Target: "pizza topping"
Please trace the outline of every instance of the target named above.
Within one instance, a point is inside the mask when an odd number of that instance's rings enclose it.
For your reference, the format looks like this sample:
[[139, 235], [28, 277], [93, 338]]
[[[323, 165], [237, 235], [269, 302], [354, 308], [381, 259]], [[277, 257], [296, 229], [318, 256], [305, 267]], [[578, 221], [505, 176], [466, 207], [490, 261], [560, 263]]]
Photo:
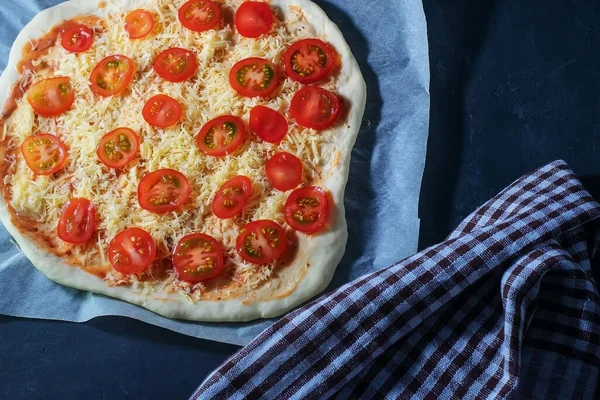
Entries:
[[62, 47], [66, 50], [73, 53], [86, 51], [91, 47], [94, 37], [92, 29], [83, 24], [75, 24], [66, 29], [62, 34], [61, 43]]
[[130, 39], [137, 39], [142, 38], [146, 36], [151, 32], [153, 28], [155, 23], [153, 15], [149, 11], [141, 9], [136, 9], [128, 14], [125, 19], [125, 29], [128, 33]]
[[120, 169], [124, 167], [135, 158], [139, 148], [139, 140], [137, 135], [132, 129], [121, 127], [123, 128], [118, 128], [104, 135], [99, 142], [97, 149], [97, 155], [104, 164], [110, 168]]
[[164, 94], [161, 94], [154, 96], [147, 101], [142, 111], [144, 120], [151, 125], [161, 128], [167, 128], [175, 124], [179, 121], [182, 112], [181, 107], [178, 101]]
[[306, 128], [310, 128], [320, 130], [325, 129], [334, 124], [340, 115], [342, 110], [341, 104], [339, 98], [333, 93], [323, 88], [312, 86], [308, 86], [299, 90], [292, 99], [290, 106], [290, 114], [296, 121], [300, 125]]
[[248, 177], [240, 175], [231, 179], [221, 186], [218, 190], [213, 201], [212, 208], [213, 213], [219, 218], [224, 219], [230, 218], [241, 212], [246, 205], [252, 193], [252, 182]]
[[62, 114], [70, 109], [75, 99], [75, 93], [72, 87], [70, 78], [66, 77], [57, 77], [42, 80], [33, 84], [27, 93], [27, 100], [30, 105], [37, 114], [43, 117], [54, 117]]
[[284, 66], [285, 72], [291, 79], [304, 84], [308, 84], [316, 82], [324, 78], [332, 71], [335, 61], [334, 54], [329, 45], [318, 39], [304, 39], [294, 43], [287, 50], [284, 55]]
[[207, 155], [220, 157], [234, 152], [243, 144], [246, 136], [246, 130], [243, 121], [238, 117], [231, 115], [223, 115], [208, 122], [203, 126], [198, 135], [197, 140], [197, 144], [200, 150]]
[[181, 82], [187, 80], [196, 73], [198, 66], [196, 55], [191, 51], [181, 48], [170, 48], [159, 54], [154, 63], [154, 69], [159, 76], [170, 82]]
[[229, 76], [230, 83], [233, 89], [241, 95], [247, 97], [254, 97], [258, 96], [265, 97], [270, 95], [278, 87], [278, 71], [276, 66], [267, 60], [262, 58], [247, 58], [236, 63], [231, 70]]
[[30, 136], [24, 140], [21, 147], [22, 153], [27, 164], [33, 172], [39, 175], [49, 175], [54, 173], [63, 168], [66, 162], [66, 148], [59, 138], [51, 134], [41, 134]]
[[221, 17], [221, 11], [218, 5], [209, 0], [190, 0], [179, 9], [178, 16], [180, 23], [185, 27], [193, 31], [200, 32], [206, 31], [215, 28], [219, 22]]
[[259, 105], [253, 108], [250, 112], [249, 125], [251, 130], [255, 132], [258, 137], [267, 142], [277, 144], [284, 138], [288, 131], [289, 126], [285, 117], [276, 111], [270, 108]]
[[136, 69], [133, 61], [129, 58], [123, 55], [111, 55], [100, 61], [93, 70], [90, 77], [91, 89], [100, 96], [105, 97], [117, 95], [125, 91], [131, 82]]
[[74, 244], [79, 244], [87, 242], [92, 236], [96, 228], [96, 214], [94, 206], [87, 198], [71, 198], [65, 205], [62, 210], [57, 230], [57, 234], [60, 239], [66, 242]]
[[185, 281], [194, 283], [203, 281], [216, 277], [224, 268], [223, 257], [221, 247], [215, 239], [205, 234], [197, 233], [184, 236], [177, 244], [174, 250], [172, 259], [173, 265], [179, 278]]
[[235, 14], [235, 25], [240, 35], [250, 38], [257, 38], [270, 31], [273, 24], [273, 15], [270, 7], [266, 2], [246, 1], [240, 5]]
[[124, 274], [132, 274], [141, 272], [147, 268], [153, 261], [156, 255], [156, 246], [151, 236], [145, 230], [138, 228], [130, 228], [121, 232], [114, 237], [110, 243], [108, 249], [108, 257], [111, 264], [115, 270]]
[[292, 154], [285, 152], [280, 152], [271, 157], [267, 162], [265, 167], [268, 180], [275, 189], [282, 191], [287, 191], [295, 188], [301, 184], [303, 168], [301, 160]]
[[246, 224], [242, 230], [236, 241], [236, 247], [239, 254], [246, 261], [257, 264], [266, 264], [278, 258], [284, 253], [287, 248], [288, 243], [284, 229], [272, 220], [260, 220]]
[[317, 231], [322, 227], [326, 220], [328, 212], [328, 199], [323, 189], [319, 187], [314, 186], [312, 187], [305, 187], [294, 190], [289, 196], [284, 208], [284, 218], [288, 225], [294, 229], [306, 233], [313, 233]]
[[182, 206], [188, 199], [190, 195], [190, 185], [188, 180], [184, 175], [177, 171], [170, 169], [162, 169], [146, 174], [141, 180], [138, 187], [138, 200], [140, 207], [151, 212], [161, 213], [176, 210]]

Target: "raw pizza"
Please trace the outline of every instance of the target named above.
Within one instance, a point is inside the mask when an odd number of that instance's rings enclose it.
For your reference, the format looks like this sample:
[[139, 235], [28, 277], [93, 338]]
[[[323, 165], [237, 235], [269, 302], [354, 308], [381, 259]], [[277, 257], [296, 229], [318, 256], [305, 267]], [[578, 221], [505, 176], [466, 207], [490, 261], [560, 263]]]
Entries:
[[0, 82], [2, 97], [1, 187], [0, 214], [4, 225], [34, 266], [57, 283], [122, 299], [171, 318], [212, 321], [242, 321], [279, 315], [326, 288], [343, 254], [347, 238], [343, 199], [352, 150], [364, 112], [366, 90], [359, 68], [339, 30], [315, 4], [306, 0], [243, 1], [239, 0], [117, 0], [109, 1], [72, 0], [42, 12], [19, 34]]

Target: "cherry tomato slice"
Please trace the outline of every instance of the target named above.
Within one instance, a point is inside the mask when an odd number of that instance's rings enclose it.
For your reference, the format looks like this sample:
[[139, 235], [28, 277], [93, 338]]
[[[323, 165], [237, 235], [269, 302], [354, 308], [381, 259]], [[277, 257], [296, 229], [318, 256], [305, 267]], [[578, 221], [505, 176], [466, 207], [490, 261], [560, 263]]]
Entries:
[[62, 114], [70, 109], [75, 99], [75, 93], [72, 87], [70, 78], [66, 77], [58, 77], [41, 80], [33, 84], [27, 93], [27, 101], [35, 112], [42, 117], [54, 117]]
[[139, 204], [143, 209], [157, 213], [161, 213], [176, 210], [188, 200], [190, 195], [190, 185], [188, 179], [180, 172], [170, 169], [162, 169], [147, 174], [142, 178], [138, 186], [138, 200]]
[[66, 242], [74, 244], [79, 244], [87, 242], [92, 236], [96, 228], [96, 214], [94, 206], [87, 198], [71, 198], [65, 205], [62, 210], [57, 229], [57, 234], [60, 239]]
[[229, 180], [218, 189], [212, 204], [212, 210], [215, 216], [222, 219], [230, 218], [240, 213], [247, 203], [252, 193], [252, 182], [248, 177], [240, 175]]
[[206, 31], [216, 27], [221, 18], [221, 10], [219, 6], [212, 1], [208, 0], [190, 0], [181, 7], [178, 12], [178, 17], [181, 24], [188, 29], [198, 32]]
[[111, 168], [120, 169], [124, 167], [136, 157], [139, 147], [139, 139], [136, 133], [129, 128], [121, 127], [107, 133], [101, 138], [97, 147], [97, 154], [99, 158], [107, 167]]
[[278, 112], [265, 106], [257, 105], [250, 112], [249, 125], [251, 130], [255, 132], [258, 137], [267, 142], [275, 144], [281, 142], [287, 133], [289, 127], [288, 122], [285, 117]]
[[112, 55], [105, 58], [98, 63], [93, 70], [90, 77], [91, 89], [97, 94], [103, 97], [107, 97], [117, 95], [125, 91], [131, 82], [136, 69], [134, 62], [129, 58], [123, 55]]
[[150, 235], [145, 230], [138, 228], [129, 228], [117, 234], [110, 243], [108, 249], [108, 259], [115, 270], [124, 274], [132, 274], [141, 272], [147, 268], [154, 260], [156, 255], [156, 244]]
[[243, 144], [246, 137], [246, 130], [243, 121], [238, 117], [231, 115], [223, 115], [208, 122], [203, 126], [198, 135], [197, 140], [197, 145], [202, 152], [208, 155], [218, 157], [233, 153], [236, 150]]
[[290, 114], [296, 121], [300, 125], [306, 128], [310, 128], [319, 130], [328, 128], [336, 122], [342, 111], [342, 107], [339, 98], [333, 93], [323, 88], [312, 86], [308, 86], [299, 90], [292, 99], [290, 106]]
[[268, 180], [275, 189], [282, 191], [287, 191], [295, 188], [301, 184], [303, 168], [301, 160], [292, 154], [285, 152], [280, 152], [271, 157], [267, 162], [265, 167]]
[[181, 116], [182, 110], [178, 101], [164, 94], [159, 94], [149, 99], [144, 106], [142, 112], [144, 120], [151, 125], [161, 128], [167, 128], [177, 123]]
[[83, 24], [75, 24], [66, 29], [62, 34], [61, 43], [62, 47], [66, 50], [74, 53], [83, 52], [89, 49], [93, 43], [94, 35], [92, 29]]
[[266, 264], [278, 258], [284, 253], [287, 248], [288, 242], [284, 229], [272, 220], [258, 220], [247, 224], [241, 231], [236, 241], [236, 249], [240, 256], [246, 261], [257, 264]]
[[246, 1], [240, 5], [235, 14], [235, 25], [240, 35], [250, 38], [257, 38], [270, 31], [273, 24], [273, 15], [270, 7], [266, 2]]
[[276, 90], [279, 82], [278, 77], [279, 72], [276, 66], [267, 60], [262, 58], [247, 58], [236, 63], [231, 70], [229, 76], [229, 81], [233, 89], [241, 95], [247, 97], [264, 97], [268, 96]]
[[335, 63], [335, 56], [329, 45], [322, 41], [317, 39], [303, 39], [292, 44], [286, 51], [284, 55], [284, 69], [286, 74], [293, 80], [303, 84], [308, 84], [316, 82], [327, 76], [332, 70]]
[[155, 60], [154, 65], [155, 72], [164, 79], [170, 82], [181, 82], [189, 79], [196, 73], [198, 66], [196, 55], [191, 51], [181, 48], [170, 48], [159, 54]]
[[155, 22], [152, 13], [146, 10], [140, 9], [136, 9], [128, 14], [125, 19], [125, 29], [128, 33], [130, 39], [137, 39], [142, 38], [148, 35], [152, 30], [154, 26]]
[[63, 168], [66, 162], [66, 148], [59, 138], [51, 134], [39, 134], [27, 137], [22, 144], [21, 150], [27, 165], [31, 168], [33, 172], [39, 175], [50, 175]]
[[204, 281], [215, 277], [220, 274], [224, 266], [221, 246], [215, 239], [210, 236], [199, 233], [184, 236], [177, 244], [174, 250], [172, 259], [173, 265], [177, 273], [178, 277], [182, 280], [193, 283]]
[[328, 199], [323, 189], [319, 187], [314, 186], [299, 188], [293, 191], [288, 198], [284, 207], [284, 218], [288, 225], [294, 229], [306, 233], [313, 233], [319, 230], [323, 225], [326, 220], [328, 212]]

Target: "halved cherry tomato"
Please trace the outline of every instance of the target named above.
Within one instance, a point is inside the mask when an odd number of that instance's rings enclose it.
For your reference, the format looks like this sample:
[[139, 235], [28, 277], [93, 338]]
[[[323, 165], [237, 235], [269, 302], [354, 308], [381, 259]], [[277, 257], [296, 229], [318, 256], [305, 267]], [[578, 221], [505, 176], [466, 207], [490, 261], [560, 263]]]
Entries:
[[66, 77], [58, 77], [41, 80], [33, 84], [27, 93], [27, 101], [36, 113], [43, 117], [55, 117], [65, 112], [70, 109], [75, 99], [75, 93], [72, 87], [70, 78]]
[[275, 189], [282, 191], [287, 191], [295, 188], [301, 183], [303, 167], [300, 159], [292, 154], [285, 152], [280, 152], [271, 157], [267, 162], [265, 167], [268, 180]]
[[146, 210], [158, 213], [166, 212], [176, 210], [188, 200], [190, 195], [190, 185], [188, 179], [180, 172], [170, 169], [162, 169], [146, 174], [141, 180], [138, 187], [138, 201], [140, 206]]
[[247, 58], [236, 63], [231, 70], [229, 76], [229, 81], [233, 89], [237, 91], [240, 95], [247, 97], [254, 97], [258, 96], [263, 97], [269, 96], [278, 86], [279, 82], [278, 75], [278, 69], [274, 64], [263, 58]]
[[170, 82], [181, 82], [186, 80], [193, 76], [196, 72], [198, 67], [197, 58], [193, 52], [182, 48], [171, 48], [164, 51], [158, 55], [154, 63], [154, 69], [156, 73], [164, 79]]
[[57, 229], [57, 234], [60, 239], [66, 242], [74, 244], [79, 244], [87, 242], [92, 236], [96, 228], [96, 214], [94, 206], [87, 198], [71, 198], [65, 205], [62, 210]]
[[328, 199], [323, 189], [317, 186], [299, 188], [293, 191], [288, 198], [284, 207], [284, 218], [288, 225], [294, 229], [306, 233], [313, 233], [319, 230], [323, 225], [326, 220], [328, 212]]
[[307, 128], [311, 128], [319, 130], [328, 128], [337, 120], [341, 113], [342, 109], [339, 98], [333, 93], [323, 88], [312, 86], [308, 86], [299, 90], [292, 99], [290, 106], [290, 114], [296, 121], [300, 125]]
[[204, 153], [211, 156], [224, 156], [232, 153], [242, 145], [246, 137], [246, 130], [243, 121], [238, 117], [231, 115], [223, 115], [207, 122], [200, 131], [197, 138], [197, 144], [200, 150]]
[[132, 274], [144, 271], [153, 261], [156, 255], [156, 244], [150, 235], [145, 230], [138, 228], [129, 228], [117, 234], [111, 241], [108, 248], [108, 258], [114, 269], [124, 274]]
[[322, 41], [317, 39], [303, 39], [292, 44], [286, 51], [284, 55], [284, 69], [286, 74], [293, 80], [304, 84], [308, 84], [316, 82], [325, 77], [331, 72], [335, 63], [335, 56], [329, 45]]
[[190, 0], [181, 7], [178, 12], [178, 17], [181, 24], [192, 31], [201, 32], [209, 30], [215, 27], [219, 22], [221, 18], [221, 11], [219, 6], [212, 1], [208, 0]]
[[94, 37], [92, 29], [83, 24], [75, 24], [66, 29], [62, 34], [61, 43], [62, 47], [66, 50], [73, 53], [86, 51], [91, 47]]
[[177, 244], [174, 250], [172, 259], [173, 265], [180, 279], [189, 282], [194, 283], [204, 281], [212, 278], [220, 274], [224, 266], [221, 246], [215, 239], [210, 236], [199, 233], [184, 236]]
[[143, 117], [148, 124], [161, 128], [167, 128], [177, 123], [180, 119], [182, 110], [178, 101], [164, 94], [158, 94], [149, 99], [144, 106], [142, 111]]
[[285, 117], [278, 112], [265, 106], [257, 105], [250, 112], [249, 125], [252, 131], [253, 131], [263, 140], [270, 143], [279, 143], [284, 138], [288, 131], [289, 126]]
[[139, 139], [136, 133], [129, 128], [122, 127], [114, 130], [104, 135], [100, 140], [97, 149], [97, 155], [104, 164], [110, 168], [120, 169], [124, 167], [135, 158], [139, 148]]
[[235, 14], [235, 24], [238, 31], [242, 36], [250, 38], [257, 38], [270, 31], [273, 24], [273, 15], [269, 4], [264, 2], [246, 1], [240, 5]]
[[261, 264], [266, 264], [278, 258], [284, 253], [287, 248], [288, 242], [284, 229], [272, 220], [258, 220], [247, 224], [241, 231], [236, 241], [236, 249], [240, 256], [245, 260], [252, 263]]
[[153, 15], [149, 11], [141, 9], [136, 9], [128, 14], [125, 19], [125, 29], [128, 33], [130, 39], [137, 39], [142, 38], [146, 36], [151, 32], [153, 28], [155, 23]]
[[66, 150], [64, 145], [59, 138], [51, 134], [41, 134], [30, 136], [24, 140], [21, 147], [22, 153], [27, 164], [31, 168], [33, 172], [39, 175], [49, 175], [54, 173], [63, 168], [66, 162]]
[[105, 97], [117, 95], [125, 91], [131, 82], [136, 69], [134, 62], [129, 58], [123, 55], [111, 55], [100, 61], [93, 70], [90, 77], [91, 89], [98, 95]]
[[247, 176], [239, 175], [229, 180], [218, 189], [212, 204], [212, 210], [215, 216], [222, 219], [230, 218], [241, 212], [246, 205], [252, 193], [252, 182]]

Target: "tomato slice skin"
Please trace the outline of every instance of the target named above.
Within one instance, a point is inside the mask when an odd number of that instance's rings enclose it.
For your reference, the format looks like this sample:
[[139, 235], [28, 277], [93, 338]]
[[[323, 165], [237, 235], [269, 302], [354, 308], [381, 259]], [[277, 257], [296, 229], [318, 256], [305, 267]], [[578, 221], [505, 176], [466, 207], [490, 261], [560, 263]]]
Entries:
[[274, 20], [270, 5], [264, 2], [246, 1], [239, 6], [235, 14], [235, 24], [236, 28], [241, 35], [248, 38], [257, 38], [270, 31]]
[[324, 224], [327, 218], [329, 204], [325, 191], [321, 188], [316, 186], [299, 188], [293, 191], [288, 198], [284, 207], [284, 217], [287, 224], [294, 229], [309, 234], [317, 232]]
[[275, 222], [270, 220], [258, 220], [247, 224], [242, 229], [236, 241], [236, 249], [239, 255], [246, 261], [257, 264], [266, 264], [280, 257], [286, 251], [288, 244], [287, 237], [283, 228]]
[[154, 260], [156, 255], [156, 245], [149, 233], [142, 229], [136, 227], [129, 228], [117, 234], [111, 241], [108, 248], [108, 258], [114, 269], [123, 274], [132, 274], [141, 272], [147, 268]]
[[173, 252], [172, 261], [178, 276], [181, 280], [192, 283], [202, 282], [215, 277], [221, 273], [224, 267], [222, 251], [220, 244], [212, 237], [201, 233], [196, 233], [187, 235], [180, 239]]
[[62, 33], [61, 44], [64, 49], [70, 52], [75, 53], [87, 51], [93, 45], [94, 35], [93, 30], [83, 24], [76, 24], [69, 27]]
[[181, 48], [174, 47], [176, 48], [170, 48], [160, 53], [155, 60], [153, 66], [156, 73], [167, 81], [176, 83], [185, 81], [192, 77], [196, 72], [198, 68], [197, 56], [191, 51]]
[[97, 154], [99, 158], [108, 168], [121, 169], [131, 162], [136, 157], [139, 147], [139, 139], [136, 133], [129, 128], [124, 127], [120, 127], [103, 135], [98, 144], [97, 149]]
[[337, 95], [323, 88], [312, 86], [306, 86], [295, 93], [290, 104], [290, 114], [298, 124], [306, 128], [310, 128], [318, 130], [326, 129], [334, 124], [341, 114], [342, 110], [342, 105]]
[[144, 120], [151, 125], [160, 128], [167, 128], [176, 124], [180, 119], [182, 111], [181, 106], [178, 101], [164, 94], [158, 94], [149, 99], [144, 106], [142, 112]]
[[96, 228], [96, 213], [94, 205], [87, 198], [71, 198], [65, 205], [62, 210], [57, 229], [57, 236], [63, 241], [74, 244], [81, 244], [87, 242], [92, 236]]
[[141, 180], [138, 186], [138, 202], [141, 208], [156, 213], [162, 213], [176, 210], [182, 206], [189, 198], [190, 194], [190, 185], [188, 179], [180, 172], [170, 169], [162, 169], [146, 174]]
[[219, 218], [224, 219], [232, 218], [243, 210], [247, 203], [252, 193], [252, 182], [247, 176], [239, 175], [225, 182], [218, 190], [214, 198], [212, 205], [213, 214]]
[[233, 89], [239, 94], [246, 97], [266, 97], [272, 94], [276, 90], [279, 85], [279, 70], [272, 62], [262, 58], [254, 57], [241, 60], [234, 65], [231, 70], [229, 76], [229, 82]]
[[207, 122], [201, 129], [197, 137], [196, 142], [200, 150], [207, 155], [221, 157], [234, 152], [244, 143], [246, 136], [246, 129], [242, 120], [238, 117], [231, 115], [223, 115]]
[[321, 40], [312, 38], [313, 39], [303, 39], [294, 43], [288, 48], [284, 54], [284, 70], [287, 76], [293, 80], [303, 84], [309, 84], [314, 83], [328, 76], [332, 70], [335, 63], [335, 56], [333, 51], [329, 45]]
[[125, 29], [128, 33], [130, 39], [138, 39], [142, 38], [146, 36], [151, 32], [154, 27], [155, 23], [154, 17], [151, 12], [141, 9], [137, 9], [132, 11], [126, 16], [125, 21]]
[[285, 152], [279, 152], [270, 158], [265, 165], [266, 173], [268, 180], [275, 189], [282, 191], [287, 191], [295, 188], [301, 184], [303, 168], [302, 161], [297, 157], [292, 154]]
[[27, 92], [27, 101], [35, 112], [39, 115], [46, 118], [55, 117], [62, 114], [70, 109], [75, 99], [75, 93], [72, 87], [70, 78], [66, 77], [56, 77], [41, 80], [33, 84]]
[[255, 132], [257, 136], [266, 142], [276, 144], [282, 141], [288, 131], [289, 127], [287, 119], [278, 112], [268, 107], [257, 105], [250, 112], [249, 125], [251, 130]]
[[97, 94], [103, 97], [115, 96], [126, 90], [131, 82], [136, 69], [135, 63], [129, 58], [123, 55], [111, 55], [101, 60], [94, 68], [90, 76], [91, 89]]
[[190, 0], [181, 6], [178, 12], [178, 18], [181, 24], [186, 28], [196, 32], [203, 32], [215, 28], [221, 19], [221, 9], [217, 4], [209, 0]]
[[27, 164], [34, 173], [40, 175], [50, 175], [58, 171], [63, 168], [67, 160], [67, 152], [65, 146], [59, 138], [51, 134], [39, 134], [30, 136], [24, 140], [21, 146], [22, 153]]

